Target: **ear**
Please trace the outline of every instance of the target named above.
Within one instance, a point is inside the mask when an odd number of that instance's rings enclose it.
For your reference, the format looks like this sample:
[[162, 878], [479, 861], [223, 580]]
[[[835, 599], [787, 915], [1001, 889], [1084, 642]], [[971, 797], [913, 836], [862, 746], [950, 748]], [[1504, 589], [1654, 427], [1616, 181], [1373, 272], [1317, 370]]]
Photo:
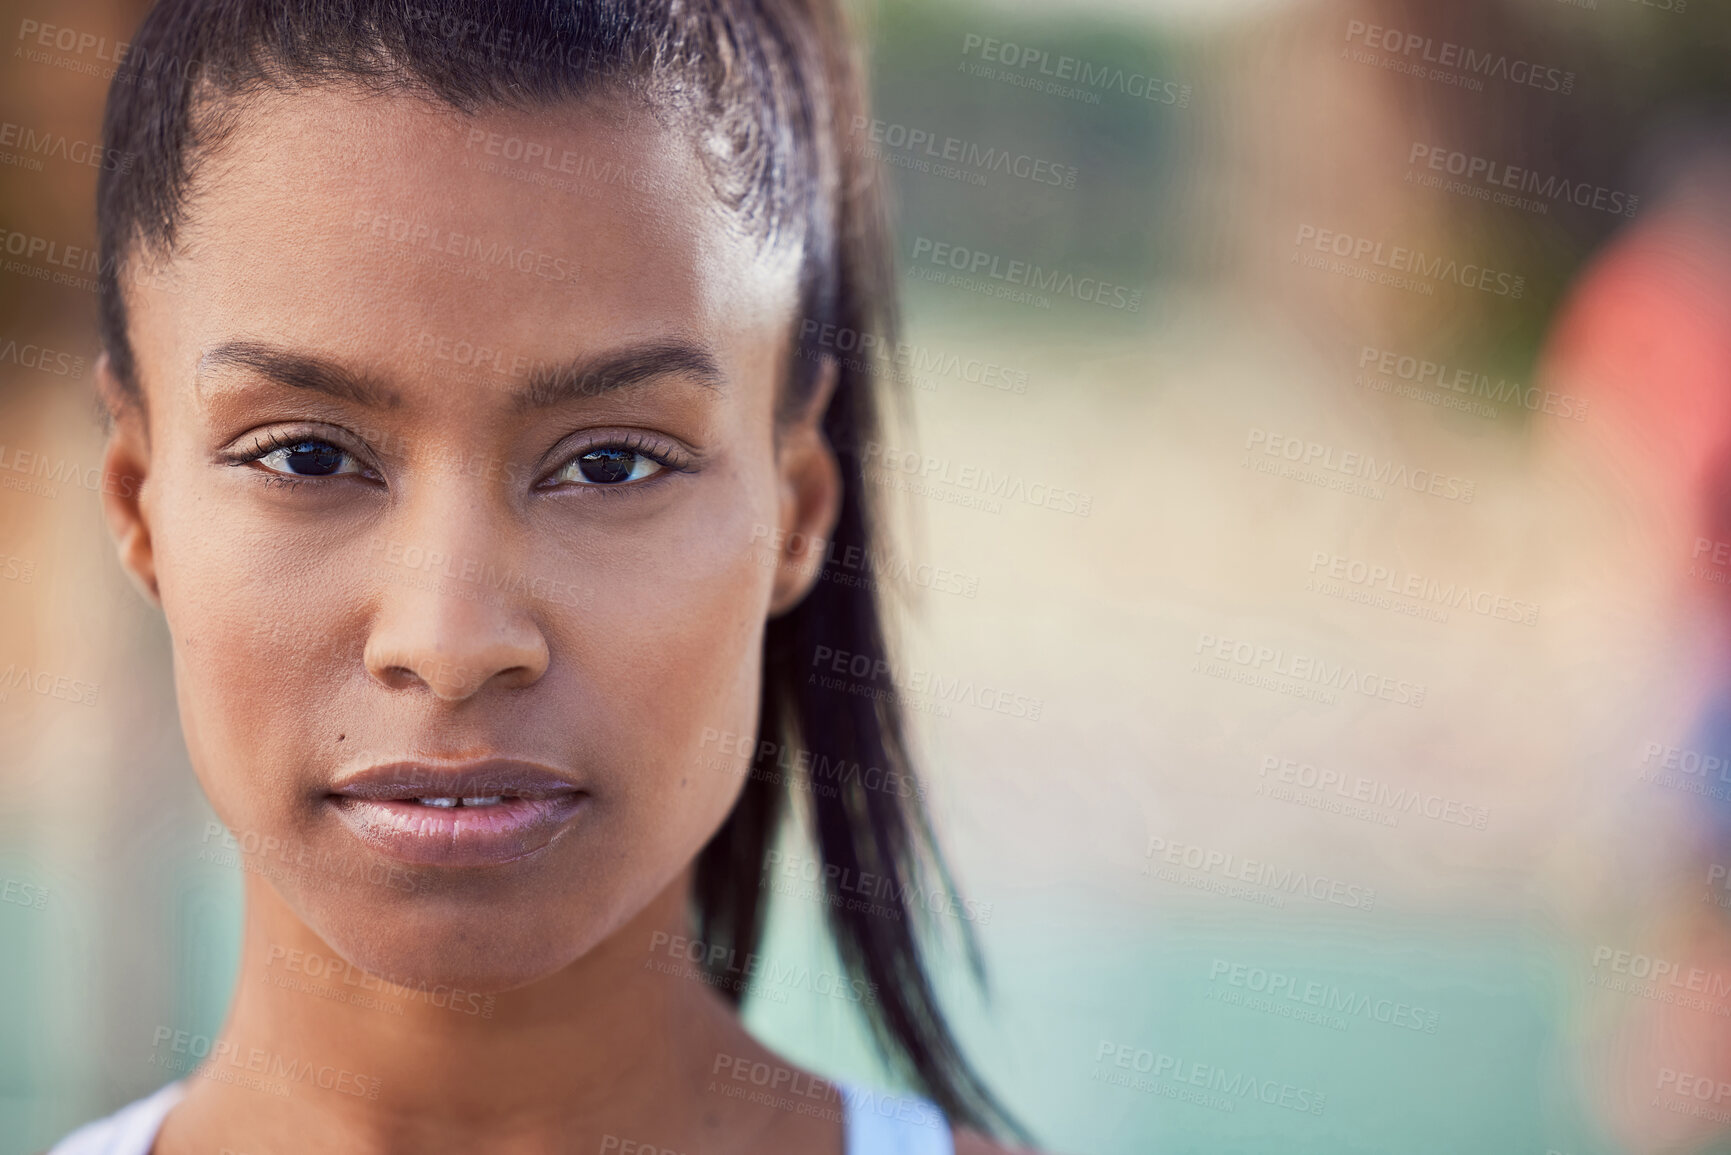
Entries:
[[99, 395], [112, 423], [103, 456], [101, 495], [103, 509], [122, 567], [152, 604], [161, 605], [154, 565], [153, 542], [144, 492], [149, 466], [149, 445], [143, 400], [120, 383], [106, 352], [96, 362], [95, 377]]
[[829, 537], [834, 528], [841, 504], [842, 481], [839, 463], [823, 429], [823, 419], [837, 384], [838, 366], [833, 358], [825, 358], [807, 404], [780, 432], [777, 459], [779, 486], [779, 534], [772, 540], [778, 544], [770, 611], [772, 617], [790, 611], [808, 594], [821, 571]]

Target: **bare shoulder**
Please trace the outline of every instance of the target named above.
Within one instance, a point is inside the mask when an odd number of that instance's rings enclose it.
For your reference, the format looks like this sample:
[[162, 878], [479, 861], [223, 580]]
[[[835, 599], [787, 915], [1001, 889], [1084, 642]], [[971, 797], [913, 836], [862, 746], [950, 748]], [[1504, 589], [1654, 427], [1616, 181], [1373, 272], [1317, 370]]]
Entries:
[[1040, 1155], [1028, 1148], [1005, 1146], [977, 1131], [958, 1129], [953, 1132], [954, 1149], [955, 1155]]

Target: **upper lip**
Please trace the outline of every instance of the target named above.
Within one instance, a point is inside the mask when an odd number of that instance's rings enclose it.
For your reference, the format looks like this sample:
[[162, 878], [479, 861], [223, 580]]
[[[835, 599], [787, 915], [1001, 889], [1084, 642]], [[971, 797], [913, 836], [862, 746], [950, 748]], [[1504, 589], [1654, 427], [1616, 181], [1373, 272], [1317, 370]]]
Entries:
[[511, 759], [494, 759], [458, 764], [416, 760], [373, 765], [342, 777], [330, 787], [329, 794], [369, 801], [384, 801], [434, 797], [484, 797], [504, 795], [533, 799], [544, 799], [583, 791], [573, 776], [537, 763]]

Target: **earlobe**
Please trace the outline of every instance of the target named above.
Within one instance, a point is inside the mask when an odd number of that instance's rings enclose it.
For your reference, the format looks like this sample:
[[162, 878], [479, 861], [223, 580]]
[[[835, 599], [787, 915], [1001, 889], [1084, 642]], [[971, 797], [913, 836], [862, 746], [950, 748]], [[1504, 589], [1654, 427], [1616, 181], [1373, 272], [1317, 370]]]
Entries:
[[829, 539], [839, 515], [843, 481], [837, 457], [823, 430], [823, 421], [837, 384], [838, 367], [832, 359], [826, 359], [806, 407], [783, 432], [778, 464], [780, 475], [780, 516], [777, 563], [770, 609], [772, 617], [792, 610], [808, 594], [821, 573]]
[[110, 418], [111, 427], [103, 455], [100, 492], [104, 512], [123, 569], [152, 603], [160, 606], [148, 510], [143, 498], [149, 463], [149, 448], [142, 400], [120, 382], [106, 352], [97, 359], [95, 377], [101, 400]]

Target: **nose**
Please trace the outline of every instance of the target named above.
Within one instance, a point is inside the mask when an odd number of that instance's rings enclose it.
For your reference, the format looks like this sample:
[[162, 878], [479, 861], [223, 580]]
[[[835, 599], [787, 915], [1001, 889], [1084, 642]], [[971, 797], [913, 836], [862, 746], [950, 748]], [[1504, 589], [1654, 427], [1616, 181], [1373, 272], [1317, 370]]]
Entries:
[[[541, 627], [525, 605], [527, 580], [514, 581], [508, 565], [473, 563], [462, 553], [410, 546], [387, 551], [374, 573], [382, 588], [364, 654], [365, 667], [372, 678], [393, 690], [424, 687], [440, 699], [461, 702], [487, 687], [520, 688], [533, 684], [546, 672], [550, 652]], [[481, 580], [466, 580], [461, 575], [473, 570]]]

